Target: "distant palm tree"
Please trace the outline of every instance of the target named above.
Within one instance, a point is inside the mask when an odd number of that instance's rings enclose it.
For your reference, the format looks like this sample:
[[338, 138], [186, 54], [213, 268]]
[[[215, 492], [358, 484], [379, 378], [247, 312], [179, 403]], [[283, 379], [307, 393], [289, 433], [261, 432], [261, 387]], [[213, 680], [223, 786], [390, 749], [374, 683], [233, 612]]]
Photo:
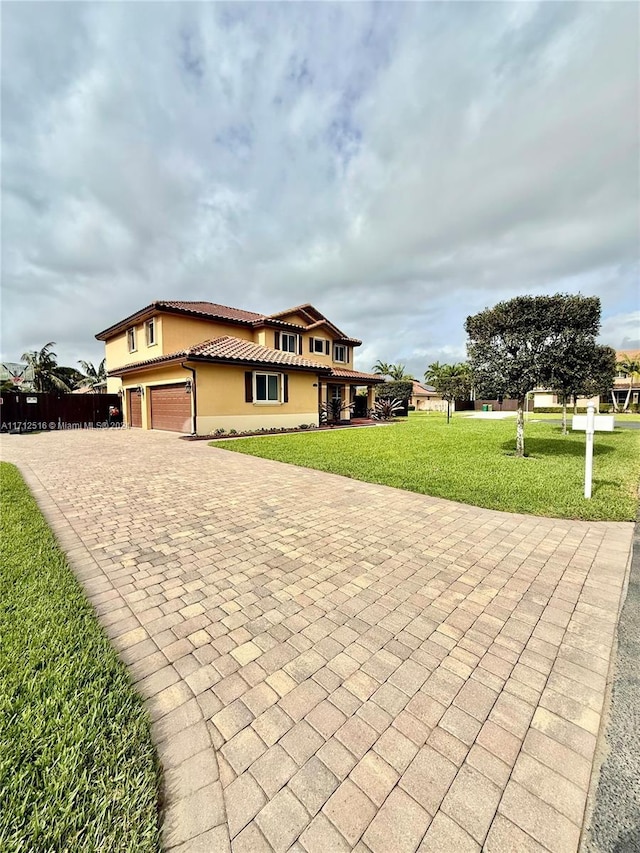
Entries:
[[78, 362], [81, 366], [85, 375], [79, 384], [83, 386], [87, 386], [94, 388], [98, 385], [106, 381], [106, 360], [104, 357], [96, 369], [93, 363], [82, 360]]
[[623, 411], [626, 411], [629, 405], [634, 379], [635, 377], [640, 376], [640, 359], [632, 358], [629, 356], [625, 356], [622, 360], [617, 363], [618, 369], [628, 377], [629, 385], [623, 409]]
[[373, 373], [385, 377], [389, 376], [394, 365], [378, 360], [373, 367]]
[[447, 422], [450, 418], [450, 406], [451, 402], [468, 394], [471, 386], [471, 378], [469, 366], [465, 362], [452, 364], [441, 364], [437, 361], [427, 366], [424, 376], [425, 380], [434, 387], [437, 392], [441, 394], [442, 398], [447, 401]]
[[49, 342], [38, 351], [30, 351], [23, 354], [20, 359], [26, 362], [33, 372], [33, 384], [35, 392], [44, 392], [56, 390], [69, 391], [69, 385], [62, 377], [57, 362], [57, 355], [50, 350], [56, 342]]
[[389, 374], [392, 380], [397, 381], [405, 380], [409, 381], [413, 381], [414, 377], [406, 372], [405, 365], [400, 363], [389, 365]]

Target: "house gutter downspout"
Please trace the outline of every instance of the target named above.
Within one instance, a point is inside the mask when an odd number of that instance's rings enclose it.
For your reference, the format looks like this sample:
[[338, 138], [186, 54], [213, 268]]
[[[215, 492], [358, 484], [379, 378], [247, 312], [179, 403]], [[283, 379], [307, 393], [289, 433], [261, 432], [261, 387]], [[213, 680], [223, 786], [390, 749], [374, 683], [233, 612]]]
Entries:
[[182, 362], [181, 365], [182, 368], [192, 373], [192, 388], [193, 404], [192, 427], [192, 434], [197, 435], [197, 396], [196, 373], [195, 368], [189, 367], [186, 363]]

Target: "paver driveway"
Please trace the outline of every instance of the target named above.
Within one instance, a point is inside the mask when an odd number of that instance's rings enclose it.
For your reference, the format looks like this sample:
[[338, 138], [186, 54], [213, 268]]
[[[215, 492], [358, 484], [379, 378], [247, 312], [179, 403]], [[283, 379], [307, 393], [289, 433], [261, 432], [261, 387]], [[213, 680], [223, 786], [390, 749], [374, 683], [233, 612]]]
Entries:
[[96, 431], [4, 437], [2, 455], [20, 465], [150, 708], [167, 777], [166, 847], [182, 851], [275, 851], [403, 853], [407, 851], [574, 851], [578, 848], [617, 615], [632, 535], [631, 524], [580, 523], [497, 513], [184, 442], [170, 434]]

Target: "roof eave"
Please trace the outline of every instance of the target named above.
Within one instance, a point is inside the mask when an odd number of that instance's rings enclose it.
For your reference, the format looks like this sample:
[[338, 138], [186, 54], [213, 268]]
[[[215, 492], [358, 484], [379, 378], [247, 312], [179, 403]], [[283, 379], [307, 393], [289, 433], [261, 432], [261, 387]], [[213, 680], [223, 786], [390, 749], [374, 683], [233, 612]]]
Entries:
[[248, 327], [254, 326], [258, 321], [218, 316], [191, 309], [167, 305], [162, 302], [156, 301], [94, 336], [96, 339], [105, 341], [134, 324], [156, 314], [172, 314], [196, 317], [215, 322], [215, 321]]

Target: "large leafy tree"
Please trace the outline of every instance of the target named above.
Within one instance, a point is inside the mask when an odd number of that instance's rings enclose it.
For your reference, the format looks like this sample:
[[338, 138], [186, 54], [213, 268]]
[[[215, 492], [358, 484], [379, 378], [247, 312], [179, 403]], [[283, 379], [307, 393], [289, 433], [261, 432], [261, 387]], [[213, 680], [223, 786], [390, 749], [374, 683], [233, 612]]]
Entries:
[[524, 407], [527, 393], [540, 386], [548, 387], [556, 370], [560, 368], [567, 351], [566, 342], [572, 340], [575, 346], [586, 344], [594, 347], [600, 324], [600, 302], [598, 298], [575, 295], [557, 294], [552, 296], [523, 296], [502, 302], [466, 319], [465, 327], [468, 337], [468, 353], [475, 384], [483, 395], [509, 397], [517, 401], [516, 456], [524, 456]]
[[81, 360], [77, 363], [81, 365], [84, 375], [80, 382], [81, 385], [87, 386], [94, 388], [98, 385], [106, 381], [106, 359], [103, 358], [96, 369], [95, 365], [91, 362]]
[[[628, 380], [628, 390], [623, 408], [623, 412], [627, 410], [629, 405], [634, 379], [640, 375], [640, 359], [625, 356], [622, 360], [617, 363], [617, 369], [625, 374]], [[614, 404], [616, 402], [614, 396]]]
[[468, 363], [442, 364], [436, 361], [428, 366], [424, 374], [425, 380], [432, 385], [447, 403], [447, 421], [449, 424], [450, 418], [451, 403], [456, 399], [468, 397], [471, 389], [471, 373]]
[[562, 405], [562, 432], [567, 435], [567, 405], [571, 400], [575, 404], [579, 395], [594, 396], [598, 394], [606, 394], [612, 385], [616, 370], [616, 353], [611, 347], [595, 345], [590, 341], [582, 339], [575, 340], [570, 336], [560, 347], [553, 366], [549, 383], [549, 387], [559, 395]]
[[56, 353], [51, 350], [56, 342], [49, 342], [38, 351], [28, 351], [20, 357], [32, 370], [34, 391], [39, 392], [46, 392], [58, 390], [66, 391], [70, 390], [68, 381], [64, 378], [63, 369], [58, 366]]

